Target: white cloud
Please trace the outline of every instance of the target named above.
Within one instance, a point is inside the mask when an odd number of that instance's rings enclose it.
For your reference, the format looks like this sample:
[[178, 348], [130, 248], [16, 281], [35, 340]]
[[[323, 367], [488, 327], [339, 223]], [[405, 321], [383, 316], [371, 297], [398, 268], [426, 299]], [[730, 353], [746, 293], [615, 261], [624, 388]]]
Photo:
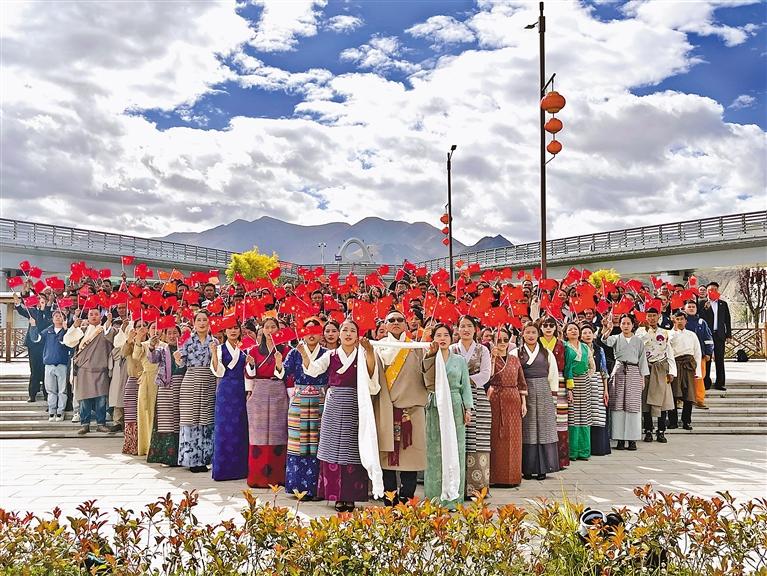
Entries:
[[661, 26], [689, 33], [696, 33], [704, 36], [715, 35], [721, 37], [727, 46], [734, 46], [742, 43], [759, 28], [753, 24], [738, 27], [730, 26], [716, 23], [714, 13], [717, 8], [726, 7], [733, 7], [758, 3], [759, 0], [723, 0], [705, 1], [701, 0], [682, 2], [662, 2], [646, 0], [630, 0], [621, 9], [627, 14], [655, 26]]
[[[207, 228], [239, 218], [254, 219], [264, 214], [299, 223], [357, 220], [368, 215], [436, 223], [445, 201], [445, 155], [451, 144], [459, 144], [452, 163], [456, 235], [464, 242], [500, 232], [515, 241], [533, 240], [537, 236], [538, 182], [537, 34], [521, 28], [537, 18], [534, 4], [486, 3], [464, 21], [483, 48], [439, 59], [432, 69], [418, 70], [395, 37], [376, 36], [348, 58], [366, 71], [336, 76], [321, 68], [289, 73], [238, 51], [254, 34], [230, 3], [157, 3], [101, 7], [64, 3], [55, 11], [31, 11], [4, 23], [4, 92], [1, 171], [3, 216], [152, 235]], [[639, 18], [601, 23], [580, 3], [548, 3], [548, 70], [557, 73], [557, 87], [569, 101], [562, 113], [564, 151], [549, 166], [549, 225], [553, 236], [678, 220], [681, 215], [703, 216], [762, 209], [767, 167], [753, 159], [765, 155], [765, 133], [756, 126], [723, 122], [724, 106], [708, 98], [673, 91], [635, 97], [631, 88], [657, 83], [695, 64], [686, 32]], [[275, 119], [235, 117], [224, 130], [177, 128], [161, 131], [143, 117], [123, 113], [127, 106], [181, 110], [188, 115], [200, 114], [192, 104], [223, 79], [270, 90], [282, 90], [302, 96], [294, 118]], [[406, 83], [391, 81], [374, 72], [389, 69], [416, 71]]]
[[259, 51], [268, 52], [276, 52], [292, 50], [296, 48], [299, 37], [310, 37], [317, 34], [317, 25], [322, 11], [328, 0], [253, 0], [254, 4], [262, 6], [263, 10], [257, 27], [255, 36], [250, 44]]
[[325, 23], [325, 27], [333, 32], [342, 33], [350, 32], [357, 29], [363, 25], [364, 21], [359, 17], [348, 15], [338, 15], [328, 19]]
[[750, 95], [742, 94], [737, 97], [728, 107], [728, 109], [738, 110], [752, 107], [756, 102], [756, 98]]
[[359, 68], [372, 70], [383, 73], [392, 70], [398, 70], [409, 73], [415, 72], [419, 69], [418, 65], [401, 58], [403, 49], [397, 37], [376, 35], [371, 38], [368, 43], [355, 48], [344, 49], [339, 56], [343, 60], [356, 63]]
[[468, 26], [450, 16], [439, 15], [428, 18], [425, 22], [417, 24], [405, 31], [416, 38], [425, 38], [432, 41], [432, 47], [436, 49], [446, 44], [463, 43], [472, 42], [475, 38], [474, 34]]

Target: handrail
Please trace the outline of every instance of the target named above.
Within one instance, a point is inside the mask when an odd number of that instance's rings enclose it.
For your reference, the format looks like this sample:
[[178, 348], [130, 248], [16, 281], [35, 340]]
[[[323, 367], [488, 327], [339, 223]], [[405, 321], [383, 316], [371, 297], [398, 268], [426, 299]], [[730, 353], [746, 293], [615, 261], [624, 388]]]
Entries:
[[[550, 262], [580, 256], [593, 256], [688, 245], [702, 242], [756, 238], [767, 238], [767, 210], [595, 233], [549, 240], [546, 246]], [[0, 218], [0, 243], [37, 247], [41, 246], [59, 249], [78, 249], [85, 252], [115, 256], [130, 255], [156, 260], [208, 266], [224, 267], [228, 265], [232, 252], [163, 240]], [[535, 263], [540, 260], [540, 244], [536, 242], [527, 243], [461, 254], [455, 257], [469, 263], [479, 263], [482, 268]], [[330, 263], [324, 265], [327, 272], [368, 274], [381, 264], [347, 263]], [[420, 261], [417, 266], [425, 266], [431, 271], [449, 266], [448, 257]], [[288, 266], [288, 275], [302, 265], [292, 264]], [[398, 268], [398, 264], [390, 266], [392, 273]], [[305, 265], [314, 268], [319, 264]]]

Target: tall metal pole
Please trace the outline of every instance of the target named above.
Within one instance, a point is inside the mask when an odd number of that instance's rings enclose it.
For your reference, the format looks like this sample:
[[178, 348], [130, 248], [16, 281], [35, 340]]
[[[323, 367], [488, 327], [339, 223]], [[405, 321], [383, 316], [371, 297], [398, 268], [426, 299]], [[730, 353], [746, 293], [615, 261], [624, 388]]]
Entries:
[[448, 216], [449, 262], [450, 278], [451, 286], [454, 282], [453, 246], [452, 221], [452, 211], [451, 188], [451, 161], [453, 153], [457, 147], [456, 145], [452, 145], [450, 150], [447, 154], [447, 186], [448, 202], [447, 200]]
[[[546, 139], [544, 126], [545, 122], [545, 112], [539, 105], [540, 111], [540, 209], [541, 243], [540, 249], [542, 277], [547, 277], [546, 244], [547, 227], [546, 208]], [[545, 27], [544, 4], [542, 0], [539, 4], [539, 10], [540, 10], [538, 23], [539, 35], [540, 84], [540, 96], [539, 100], [543, 98], [545, 94], [546, 77], [545, 70]]]

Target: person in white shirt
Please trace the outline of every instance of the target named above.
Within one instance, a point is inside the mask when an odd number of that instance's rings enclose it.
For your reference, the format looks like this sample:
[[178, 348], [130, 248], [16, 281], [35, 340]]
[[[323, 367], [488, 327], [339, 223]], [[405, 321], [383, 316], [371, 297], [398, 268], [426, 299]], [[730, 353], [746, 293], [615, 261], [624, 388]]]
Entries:
[[[683, 401], [682, 422], [684, 429], [692, 431], [691, 420], [692, 406], [695, 400], [695, 379], [701, 377], [701, 359], [702, 355], [699, 340], [696, 334], [686, 329], [687, 318], [684, 312], [678, 310], [674, 315], [674, 329], [671, 334], [670, 343], [674, 354], [677, 374], [672, 383], [673, 396], [677, 401]], [[678, 416], [676, 407], [668, 412], [670, 429], [678, 428]]]

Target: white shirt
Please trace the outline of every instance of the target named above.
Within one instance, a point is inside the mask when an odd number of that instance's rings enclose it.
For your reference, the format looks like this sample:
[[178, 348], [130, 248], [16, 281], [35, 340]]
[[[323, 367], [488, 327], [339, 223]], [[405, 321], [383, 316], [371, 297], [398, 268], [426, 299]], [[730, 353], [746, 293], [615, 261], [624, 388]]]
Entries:
[[713, 300], [709, 302], [713, 313], [713, 321], [712, 332], [716, 331], [718, 327], [718, 300]]
[[686, 355], [691, 355], [695, 358], [696, 364], [696, 378], [702, 377], [701, 368], [701, 363], [702, 355], [699, 341], [696, 334], [688, 330], [678, 330], [674, 329], [671, 333], [670, 338], [670, 344], [675, 357]]

